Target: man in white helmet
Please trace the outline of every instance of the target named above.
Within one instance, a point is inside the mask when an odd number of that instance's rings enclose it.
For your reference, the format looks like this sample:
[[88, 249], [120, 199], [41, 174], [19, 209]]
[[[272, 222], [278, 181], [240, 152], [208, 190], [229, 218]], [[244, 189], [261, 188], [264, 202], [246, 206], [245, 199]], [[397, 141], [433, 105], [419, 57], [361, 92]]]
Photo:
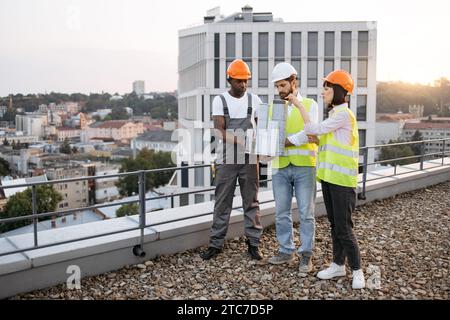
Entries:
[[[318, 137], [305, 135], [304, 129], [304, 121], [298, 109], [289, 103], [286, 127], [286, 147], [284, 151], [284, 155], [274, 159], [272, 163], [273, 173], [273, 190], [276, 207], [276, 231], [279, 248], [278, 254], [268, 260], [271, 264], [279, 264], [288, 263], [294, 260], [296, 250], [300, 259], [299, 272], [304, 273], [312, 272], [312, 258], [315, 242], [315, 218], [314, 214], [316, 194], [316, 158], [318, 150]], [[293, 66], [284, 62], [275, 66], [272, 75], [272, 81], [275, 85], [281, 99], [288, 101], [288, 96], [292, 94], [298, 98], [309, 112], [312, 123], [318, 123], [318, 106], [316, 101], [301, 97], [298, 88], [299, 82], [297, 77], [298, 73]], [[293, 237], [293, 221], [291, 211], [292, 199], [295, 194], [300, 218], [300, 234], [301, 246], [297, 251]]]

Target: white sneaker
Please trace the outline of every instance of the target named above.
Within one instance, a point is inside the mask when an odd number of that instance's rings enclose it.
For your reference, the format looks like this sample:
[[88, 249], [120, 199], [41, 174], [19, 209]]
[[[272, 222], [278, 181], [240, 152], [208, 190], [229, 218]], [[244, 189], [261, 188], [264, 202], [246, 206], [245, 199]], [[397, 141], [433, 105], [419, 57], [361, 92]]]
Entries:
[[317, 277], [323, 280], [328, 280], [337, 277], [341, 277], [346, 275], [345, 265], [341, 266], [338, 265], [333, 262], [327, 269], [320, 271], [317, 275]]
[[363, 271], [360, 269], [356, 271], [353, 271], [353, 279], [352, 288], [355, 289], [364, 289], [365, 287], [365, 280]]

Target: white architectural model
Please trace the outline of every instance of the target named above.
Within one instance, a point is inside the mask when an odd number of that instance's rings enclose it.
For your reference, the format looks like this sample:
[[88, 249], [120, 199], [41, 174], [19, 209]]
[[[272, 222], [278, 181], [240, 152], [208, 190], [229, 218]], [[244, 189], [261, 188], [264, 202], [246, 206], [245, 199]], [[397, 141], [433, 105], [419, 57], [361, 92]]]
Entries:
[[275, 157], [283, 155], [285, 144], [286, 135], [285, 132], [285, 127], [287, 115], [287, 106], [284, 100], [274, 100], [273, 105], [272, 117], [270, 119], [270, 106], [266, 104], [260, 105], [257, 112], [258, 118], [256, 141], [256, 153], [260, 155]]

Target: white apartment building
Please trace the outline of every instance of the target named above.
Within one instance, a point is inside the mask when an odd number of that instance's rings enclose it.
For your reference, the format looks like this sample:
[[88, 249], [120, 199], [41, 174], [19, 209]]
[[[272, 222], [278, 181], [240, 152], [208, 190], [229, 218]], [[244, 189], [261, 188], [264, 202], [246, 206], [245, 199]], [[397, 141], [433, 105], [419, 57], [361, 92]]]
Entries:
[[[193, 153], [178, 154], [178, 165], [190, 165], [201, 164], [205, 161], [203, 152], [210, 140], [210, 130], [213, 126], [211, 116], [211, 107], [214, 97], [227, 90], [226, 71], [229, 64], [236, 58], [240, 58], [248, 63], [252, 71], [252, 79], [249, 83], [249, 91], [259, 96], [263, 102], [270, 102], [278, 96], [271, 82], [270, 76], [275, 65], [284, 61], [291, 63], [299, 72], [300, 84], [300, 92], [303, 96], [315, 99], [319, 105], [320, 118], [324, 120], [323, 100], [320, 95], [322, 90], [322, 78], [334, 69], [345, 69], [351, 73], [355, 81], [355, 90], [350, 100], [350, 105], [359, 122], [361, 146], [375, 145], [377, 23], [372, 21], [349, 22], [284, 22], [280, 19], [274, 19], [272, 13], [256, 13], [251, 7], [247, 6], [240, 12], [224, 17], [216, 10], [210, 11], [204, 20], [204, 24], [179, 31], [179, 79], [178, 83], [180, 128], [189, 129]], [[179, 174], [177, 178], [178, 186], [191, 188], [209, 186], [211, 182], [210, 169], [191, 170], [183, 175]], [[189, 198], [189, 203], [197, 202], [193, 194]], [[369, 161], [373, 161], [374, 155], [372, 151], [369, 155]], [[187, 203], [185, 198], [181, 204]]]
[[22, 131], [24, 135], [42, 137], [45, 135], [45, 128], [48, 124], [47, 114], [28, 114], [24, 115], [16, 115], [16, 131]]
[[143, 122], [133, 122], [125, 120], [113, 120], [102, 122], [94, 123], [87, 127], [85, 135], [81, 135], [82, 142], [87, 142], [92, 139], [94, 140], [99, 139], [112, 139], [116, 141], [129, 141], [134, 138], [143, 133], [144, 131]]
[[[419, 122], [408, 122], [404, 125], [402, 134], [402, 138], [409, 141], [412, 138], [416, 131], [420, 132], [424, 140], [450, 139], [450, 118], [435, 118], [427, 120], [423, 119]], [[450, 140], [447, 140], [444, 147], [444, 141], [425, 142], [425, 153], [430, 154], [436, 153], [435, 157], [440, 157], [443, 152], [450, 152]]]
[[[61, 183], [54, 184], [54, 189], [61, 194], [63, 200], [58, 203], [57, 211], [87, 207], [89, 204], [89, 190], [88, 181], [84, 180], [84, 181]], [[51, 168], [46, 168], [46, 174], [49, 180], [58, 180], [74, 178], [79, 178], [88, 176], [88, 170], [87, 168], [74, 163], [61, 163], [54, 164]]]
[[[172, 152], [176, 149], [177, 143], [175, 140], [176, 138], [174, 131], [148, 131], [141, 135], [135, 138], [131, 142], [131, 148], [134, 149], [141, 150], [145, 148], [152, 150], [156, 152], [162, 151], [163, 152]], [[172, 135], [173, 137], [174, 140], [172, 140]]]
[[[118, 199], [120, 196], [118, 188], [117, 189], [116, 184], [119, 180], [118, 176], [111, 178], [97, 179], [95, 182], [95, 195], [96, 203], [103, 203], [108, 202], [112, 200]], [[114, 175], [119, 173], [121, 167], [112, 165], [97, 164], [96, 169], [95, 176], [101, 176]]]
[[133, 92], [140, 96], [145, 94], [145, 82], [141, 80], [138, 80], [133, 82]]

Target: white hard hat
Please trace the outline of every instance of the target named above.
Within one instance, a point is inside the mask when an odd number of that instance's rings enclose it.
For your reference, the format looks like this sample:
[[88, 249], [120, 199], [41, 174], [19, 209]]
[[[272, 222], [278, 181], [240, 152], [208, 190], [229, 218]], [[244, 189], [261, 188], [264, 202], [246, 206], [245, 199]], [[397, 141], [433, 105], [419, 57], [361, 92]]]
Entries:
[[284, 62], [277, 64], [274, 68], [272, 72], [272, 82], [275, 83], [278, 81], [290, 78], [291, 76], [296, 75], [297, 77], [298, 73], [297, 71], [291, 64]]

